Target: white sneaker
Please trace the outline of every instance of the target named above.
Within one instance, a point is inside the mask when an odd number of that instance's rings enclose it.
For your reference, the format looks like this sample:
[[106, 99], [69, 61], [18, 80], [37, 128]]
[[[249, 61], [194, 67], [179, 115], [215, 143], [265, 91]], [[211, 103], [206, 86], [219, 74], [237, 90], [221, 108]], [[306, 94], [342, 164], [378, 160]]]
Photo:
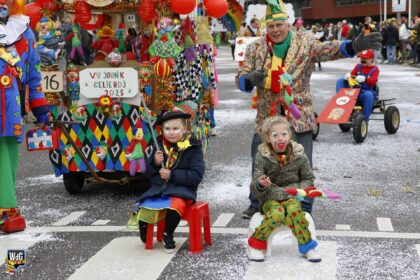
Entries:
[[248, 246], [247, 252], [249, 260], [257, 262], [263, 262], [264, 260], [264, 252], [261, 250], [256, 249], [251, 247], [252, 246]]
[[217, 136], [217, 133], [215, 128], [211, 128], [210, 131], [210, 135], [213, 136]]
[[321, 262], [321, 256], [317, 253], [315, 249], [312, 249], [311, 251], [310, 249], [306, 255], [304, 255], [309, 262]]

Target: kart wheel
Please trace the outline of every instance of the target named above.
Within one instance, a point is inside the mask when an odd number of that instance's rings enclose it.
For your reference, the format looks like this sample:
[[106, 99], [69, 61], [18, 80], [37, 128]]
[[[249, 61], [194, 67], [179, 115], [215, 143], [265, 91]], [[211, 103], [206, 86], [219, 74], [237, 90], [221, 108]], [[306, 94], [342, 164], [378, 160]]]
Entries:
[[339, 126], [342, 132], [349, 132], [352, 126], [351, 124], [339, 124]]
[[367, 135], [368, 131], [368, 123], [365, 119], [364, 115], [362, 114], [357, 114], [354, 119], [353, 122], [353, 136], [356, 143], [363, 143]]
[[82, 172], [69, 172], [71, 173], [63, 174], [63, 180], [65, 188], [69, 194], [77, 194], [81, 192], [84, 186], [85, 180], [85, 174]]
[[395, 134], [397, 131], [399, 127], [400, 121], [400, 116], [398, 108], [394, 106], [390, 106], [385, 110], [384, 117], [384, 123], [386, 131], [390, 134]]
[[[317, 140], [316, 139], [319, 133], [320, 128], [320, 124], [317, 122], [315, 127], [312, 132], [312, 136], [313, 140]], [[318, 117], [318, 114], [315, 112], [314, 111], [315, 119], [315, 121]]]

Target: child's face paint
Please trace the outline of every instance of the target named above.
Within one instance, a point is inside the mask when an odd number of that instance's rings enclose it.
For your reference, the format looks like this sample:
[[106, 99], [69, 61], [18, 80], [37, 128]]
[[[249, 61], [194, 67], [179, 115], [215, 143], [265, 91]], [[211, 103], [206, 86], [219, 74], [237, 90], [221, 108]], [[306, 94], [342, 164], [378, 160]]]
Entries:
[[7, 17], [8, 13], [8, 7], [5, 5], [0, 5], [0, 18], [4, 18]]
[[269, 142], [276, 152], [284, 152], [291, 139], [291, 132], [288, 125], [284, 124], [274, 124], [269, 131], [268, 138]]
[[174, 143], [180, 141], [185, 134], [186, 130], [183, 119], [172, 119], [174, 120], [169, 120], [164, 123], [163, 128], [163, 132], [165, 137], [169, 142]]

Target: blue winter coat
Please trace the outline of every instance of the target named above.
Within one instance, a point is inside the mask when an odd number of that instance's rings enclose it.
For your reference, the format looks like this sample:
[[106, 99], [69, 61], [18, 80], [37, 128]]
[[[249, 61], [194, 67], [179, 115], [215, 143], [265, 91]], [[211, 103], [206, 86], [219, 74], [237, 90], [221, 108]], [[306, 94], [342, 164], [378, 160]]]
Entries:
[[[50, 110], [41, 87], [40, 59], [36, 47], [35, 37], [30, 28], [27, 28], [15, 43], [6, 47], [0, 45], [0, 137], [12, 136], [17, 137], [17, 141], [21, 143], [24, 133], [24, 124], [23, 117], [21, 113], [21, 101], [16, 74], [21, 73], [20, 80], [24, 88], [27, 88], [26, 102], [29, 108], [40, 121], [39, 117], [44, 116]], [[6, 81], [11, 81], [8, 85]]]
[[[154, 145], [149, 146], [146, 151], [146, 162], [147, 166], [146, 175], [150, 180], [150, 189], [138, 199], [139, 204], [148, 198], [164, 195], [169, 196], [174, 196], [195, 201], [197, 196], [197, 189], [204, 176], [205, 169], [201, 141], [198, 141], [195, 136], [191, 136], [190, 141], [191, 146], [185, 150], [179, 152], [178, 158], [174, 166], [171, 170], [170, 180], [167, 182], [165, 188], [165, 181], [160, 178], [159, 171], [161, 167], [154, 164], [154, 156], [156, 152]], [[160, 146], [160, 150], [163, 150], [162, 138], [158, 138], [158, 145]], [[166, 162], [167, 158], [164, 152], [164, 162]]]

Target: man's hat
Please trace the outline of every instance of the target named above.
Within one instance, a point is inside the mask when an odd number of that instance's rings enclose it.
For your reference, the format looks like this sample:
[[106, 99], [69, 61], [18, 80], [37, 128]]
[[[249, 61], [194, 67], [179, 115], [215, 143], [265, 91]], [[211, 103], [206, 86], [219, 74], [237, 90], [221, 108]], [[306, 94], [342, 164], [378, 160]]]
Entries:
[[359, 53], [358, 55], [360, 58], [369, 59], [374, 59], [374, 53], [372, 49], [367, 49], [369, 50], [365, 50]]
[[192, 116], [191, 115], [178, 110], [173, 110], [169, 111], [166, 111], [161, 113], [158, 117], [155, 123], [155, 125], [160, 125], [169, 120], [181, 118], [184, 119], [188, 119]]
[[266, 23], [282, 20], [287, 20], [289, 17], [286, 12], [286, 8], [285, 5], [282, 0], [266, 0], [268, 5], [267, 4], [266, 15]]

